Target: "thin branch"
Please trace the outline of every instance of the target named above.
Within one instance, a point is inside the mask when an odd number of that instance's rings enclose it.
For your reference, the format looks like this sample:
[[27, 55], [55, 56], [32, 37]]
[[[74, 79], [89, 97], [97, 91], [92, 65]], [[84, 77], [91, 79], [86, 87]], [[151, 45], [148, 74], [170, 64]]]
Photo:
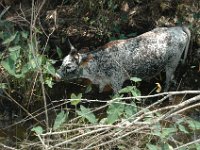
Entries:
[[168, 112], [162, 116], [161, 115], [160, 120], [164, 119], [165, 118], [170, 118], [168, 117], [176, 111], [190, 104], [200, 100], [200, 95], [198, 95], [185, 101], [177, 105], [176, 106], [176, 107]]
[[[145, 99], [158, 97], [162, 96], [166, 96], [168, 97], [176, 95], [194, 94], [200, 94], [200, 90], [188, 90], [184, 91], [177, 91], [165, 92], [157, 94], [150, 95], [144, 96], [135, 96], [127, 97], [117, 98], [110, 100], [106, 100], [108, 101], [104, 100], [91, 99], [87, 100], [89, 99], [80, 99], [81, 101], [92, 102], [101, 102], [105, 103], [106, 102], [110, 102], [120, 100], [138, 99]], [[56, 100], [52, 102], [64, 101], [69, 100], [72, 100], [70, 99], [62, 99], [60, 100]], [[159, 101], [157, 102], [155, 103], [157, 103], [161, 102]]]
[[43, 141], [40, 135], [36, 134], [36, 135], [39, 139], [42, 144], [44, 149], [47, 150], [48, 148], [47, 144], [46, 146], [45, 144], [44, 139]]
[[7, 150], [18, 150], [18, 149], [10, 147], [1, 143], [0, 142], [0, 146]]
[[88, 147], [81, 150], [86, 150], [93, 149], [97, 147], [103, 146], [111, 143], [125, 137], [131, 134], [136, 133], [140, 130], [147, 128], [147, 126], [143, 126], [137, 129], [122, 135], [123, 136], [119, 136], [115, 138], [114, 137], [110, 140], [106, 142], [102, 143], [98, 145], [92, 146], [94, 147]]
[[[167, 115], [167, 119], [173, 116], [181, 113], [189, 109], [194, 108], [200, 106], [200, 103], [196, 103], [198, 104], [194, 104], [190, 106], [188, 106], [184, 108], [173, 113], [168, 116]], [[199, 100], [198, 98], [197, 100]]]
[[178, 150], [182, 148], [186, 147], [193, 144], [200, 143], [200, 139], [196, 139], [198, 140], [195, 140], [191, 142], [187, 143], [176, 148], [174, 148], [174, 150]]
[[[103, 129], [107, 128], [105, 129], [111, 128], [109, 129], [120, 128], [127, 128], [125, 127], [121, 127], [117, 125], [96, 125], [88, 126], [84, 125], [83, 127], [73, 129], [69, 130], [69, 129], [64, 131], [56, 132], [49, 132], [41, 134], [39, 135], [43, 136], [52, 135], [64, 134], [68, 133], [82, 130], [87, 129], [93, 130], [92, 129], [94, 130], [95, 129]], [[67, 127], [67, 124], [66, 125]]]
[[47, 149], [53, 149], [62, 145], [68, 144], [69, 143], [82, 137], [96, 133], [100, 132], [101, 131], [109, 130], [111, 128], [102, 128], [88, 132], [84, 134], [82, 134], [73, 138], [70, 139], [66, 141], [64, 141], [53, 146]]
[[28, 116], [30, 116], [35, 120], [40, 123], [42, 123], [40, 121], [33, 117], [31, 113], [30, 114], [28, 110], [27, 110], [21, 105], [13, 98], [5, 91], [4, 92], [9, 99], [11, 100], [20, 107], [23, 111], [27, 113]]

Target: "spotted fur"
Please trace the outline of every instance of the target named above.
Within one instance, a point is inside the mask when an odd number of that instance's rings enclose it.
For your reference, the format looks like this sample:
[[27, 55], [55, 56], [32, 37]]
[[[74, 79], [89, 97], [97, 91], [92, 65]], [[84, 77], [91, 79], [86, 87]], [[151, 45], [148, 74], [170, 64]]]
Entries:
[[183, 61], [185, 61], [187, 55], [190, 38], [190, 30], [186, 27], [173, 27], [169, 28], [165, 27], [161, 27], [145, 33], [137, 37], [124, 40], [119, 40], [108, 43], [102, 47], [94, 51], [89, 53], [79, 54], [71, 44], [72, 51], [65, 57], [61, 66], [56, 75], [60, 78], [65, 78], [69, 79], [76, 78], [86, 78], [90, 80], [95, 84], [98, 84], [101, 92], [106, 85], [110, 85], [113, 89], [115, 93], [122, 88], [123, 82], [133, 76], [136, 76], [144, 80], [150, 79], [159, 73], [163, 70], [167, 71], [166, 72], [166, 84], [165, 89], [168, 90], [175, 71], [181, 59], [181, 57], [185, 49]]

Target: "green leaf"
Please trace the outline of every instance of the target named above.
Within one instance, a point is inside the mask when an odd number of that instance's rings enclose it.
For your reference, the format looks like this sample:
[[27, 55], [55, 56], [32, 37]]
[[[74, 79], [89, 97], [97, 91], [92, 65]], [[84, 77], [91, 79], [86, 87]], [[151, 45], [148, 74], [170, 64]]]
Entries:
[[0, 89], [6, 89], [7, 87], [7, 83], [0, 83]]
[[34, 28], [36, 33], [43, 34], [43, 32], [38, 28]]
[[90, 85], [89, 84], [86, 88], [85, 93], [88, 93], [92, 91], [92, 86]]
[[28, 32], [23, 31], [22, 30], [21, 35], [24, 39], [27, 39], [29, 34], [28, 33]]
[[55, 69], [51, 63], [47, 61], [45, 67], [46, 71], [50, 74], [53, 75], [57, 74], [56, 73]]
[[100, 125], [106, 124], [107, 120], [107, 118], [102, 118], [99, 122]]
[[125, 93], [130, 93], [133, 95], [131, 96], [138, 97], [136, 96], [141, 96], [141, 94], [140, 90], [137, 89], [136, 86], [128, 86], [124, 88], [119, 91], [120, 94]]
[[139, 78], [137, 77], [131, 77], [130, 80], [136, 83], [139, 82], [143, 81]]
[[162, 146], [162, 150], [173, 150], [173, 148], [170, 144], [166, 143], [163, 143]]
[[20, 74], [16, 73], [16, 67], [17, 61], [19, 57], [19, 51], [14, 51], [10, 53], [9, 57], [2, 61], [1, 64], [7, 72], [11, 75], [15, 76], [16, 78], [20, 78], [24, 77], [25, 73], [24, 75], [24, 72]]
[[125, 106], [125, 114], [127, 118], [128, 118], [132, 116], [137, 113], [137, 107], [135, 103], [133, 102], [129, 105]]
[[56, 50], [56, 51], [59, 57], [59, 59], [63, 59], [62, 58], [63, 55], [61, 50], [57, 45]]
[[41, 126], [37, 126], [31, 129], [31, 131], [35, 132], [37, 134], [42, 134], [44, 131], [42, 127]]
[[30, 65], [32, 69], [36, 69], [37, 65], [35, 59], [31, 59], [30, 61], [29, 59], [29, 67]]
[[186, 118], [179, 118], [176, 122], [177, 125], [183, 123], [187, 122]]
[[14, 41], [13, 39], [13, 44], [16, 45], [20, 43], [21, 41], [22, 43], [22, 39], [20, 38], [20, 34], [16, 34]]
[[152, 130], [152, 135], [159, 136], [157, 137], [162, 137], [162, 133], [158, 130], [154, 130], [153, 132]]
[[68, 116], [68, 114], [63, 111], [65, 110], [62, 110], [56, 117], [55, 122], [54, 120], [53, 130], [56, 130], [60, 128], [61, 126], [66, 120]]
[[81, 102], [82, 94], [83, 93], [78, 93], [80, 94], [76, 95], [73, 93], [72, 92], [71, 97], [72, 101], [71, 99], [71, 105], [74, 105], [75, 106]]
[[25, 64], [22, 68], [21, 72], [24, 74], [25, 74], [30, 71], [31, 71], [31, 66], [29, 64]]
[[[29, 61], [29, 65], [30, 65], [32, 69], [36, 69], [37, 67], [41, 66], [44, 58], [43, 56], [38, 56], [36, 57], [32, 57]], [[29, 57], [30, 57], [30, 56], [29, 55]]]
[[124, 111], [124, 106], [125, 108], [124, 104], [118, 103], [114, 103], [110, 104], [110, 105], [107, 111], [108, 116], [107, 117], [107, 122], [108, 124], [112, 124], [118, 120], [121, 115], [122, 115]]
[[199, 130], [200, 128], [200, 122], [198, 121], [193, 120], [189, 120], [188, 122], [189, 126], [192, 130]]
[[21, 46], [17, 45], [19, 46], [10, 47], [7, 49], [11, 52], [16, 51], [21, 49]]
[[110, 98], [114, 99], [119, 99], [123, 97], [123, 94], [116, 93], [115, 95]]
[[149, 150], [159, 150], [160, 149], [157, 145], [147, 144], [146, 145]]
[[20, 56], [20, 51], [18, 50], [16, 51], [14, 51], [10, 52], [9, 56], [12, 60], [16, 62], [17, 60]]
[[117, 149], [120, 150], [124, 150], [128, 148], [124, 145], [117, 145]]
[[200, 150], [200, 144], [196, 143], [195, 145], [194, 143], [194, 149], [199, 150]]
[[52, 77], [47, 77], [45, 80], [45, 84], [49, 85], [47, 86], [51, 88], [52, 88], [54, 84], [53, 81]]
[[90, 123], [95, 124], [97, 123], [97, 120], [93, 112], [90, 112], [92, 111], [88, 108], [85, 108], [85, 107], [81, 105], [80, 107], [80, 111], [77, 110], [76, 112], [79, 113], [77, 114], [83, 118], [87, 119]]
[[128, 86], [124, 88], [119, 91], [120, 94], [125, 93], [131, 93], [134, 88], [133, 86]]
[[7, 58], [7, 59], [1, 62], [1, 64], [8, 73], [12, 75], [15, 75], [15, 61], [10, 57]]
[[178, 123], [178, 127], [181, 132], [188, 134], [189, 133], [183, 125], [179, 124]]
[[196, 150], [200, 150], [200, 144], [197, 144], [196, 142], [195, 146]]
[[[134, 85], [134, 88], [131, 92], [132, 96], [137, 97], [137, 96], [141, 96], [141, 94], [140, 90], [138, 90]], [[138, 98], [137, 98], [138, 100], [140, 99]]]
[[0, 37], [3, 41], [4, 37], [4, 32], [2, 31], [0, 31]]
[[9, 44], [13, 41], [18, 33], [17, 31], [16, 33], [5, 40], [4, 40], [2, 44], [4, 45]]
[[177, 132], [177, 130], [174, 126], [174, 128], [162, 128], [162, 133], [161, 131], [162, 137], [166, 138], [167, 137], [168, 137], [173, 134]]
[[161, 137], [161, 130], [162, 128], [160, 123], [156, 123], [156, 124], [152, 126], [152, 128], [151, 135], [155, 135], [156, 136]]
[[177, 150], [200, 150], [200, 144], [196, 143], [189, 145], [186, 147], [184, 147]]

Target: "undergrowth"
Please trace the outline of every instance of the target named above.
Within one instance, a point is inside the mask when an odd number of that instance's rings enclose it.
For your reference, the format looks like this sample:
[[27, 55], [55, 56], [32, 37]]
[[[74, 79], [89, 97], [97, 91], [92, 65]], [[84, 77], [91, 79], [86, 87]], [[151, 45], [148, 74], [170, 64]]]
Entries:
[[[72, 105], [79, 106], [74, 109], [64, 108], [57, 115], [50, 132], [46, 132], [44, 127], [36, 126], [32, 129], [36, 134], [41, 143], [38, 147], [42, 148], [51, 149], [61, 148], [65, 149], [114, 149], [142, 149], [159, 150], [163, 149], [167, 150], [176, 149], [196, 149], [200, 148], [199, 139], [194, 135], [198, 135], [200, 128], [200, 122], [193, 119], [186, 115], [185, 116], [185, 111], [199, 106], [196, 102], [200, 100], [199, 91], [186, 91], [163, 93], [146, 96], [141, 96], [139, 90], [134, 85], [123, 89], [110, 100], [107, 101], [82, 99], [80, 94], [78, 95], [72, 94], [72, 99], [61, 99], [62, 104], [70, 103]], [[161, 107], [160, 105], [169, 98], [184, 94], [198, 95], [179, 103]], [[159, 100], [148, 106], [141, 105], [142, 101], [147, 100], [153, 97]], [[94, 108], [90, 108], [83, 105], [85, 103], [99, 103], [99, 107]], [[129, 94], [129, 97], [124, 96], [124, 94]], [[98, 112], [104, 112], [102, 116]], [[73, 114], [74, 117], [69, 117]], [[102, 103], [106, 103], [103, 106]]]

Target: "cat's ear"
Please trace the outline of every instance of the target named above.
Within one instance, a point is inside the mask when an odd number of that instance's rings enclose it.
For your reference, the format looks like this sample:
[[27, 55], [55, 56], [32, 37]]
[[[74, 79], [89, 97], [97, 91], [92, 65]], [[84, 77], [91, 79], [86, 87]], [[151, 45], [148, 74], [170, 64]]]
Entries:
[[72, 45], [68, 37], [68, 43], [70, 47], [70, 54], [72, 54], [72, 55], [76, 53], [77, 53], [77, 49]]

